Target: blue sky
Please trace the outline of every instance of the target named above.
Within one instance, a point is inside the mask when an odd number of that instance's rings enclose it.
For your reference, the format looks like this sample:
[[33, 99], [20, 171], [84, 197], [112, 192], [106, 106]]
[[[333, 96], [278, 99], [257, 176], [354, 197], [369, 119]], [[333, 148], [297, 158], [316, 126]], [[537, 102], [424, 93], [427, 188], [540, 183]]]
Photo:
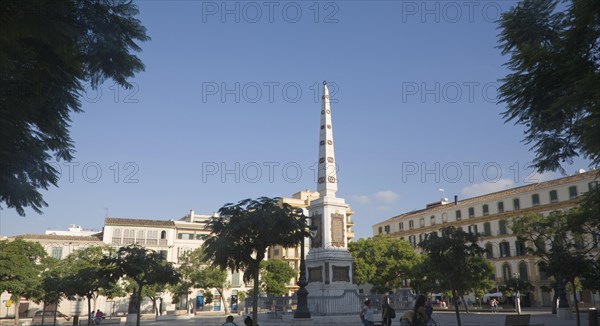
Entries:
[[[356, 237], [371, 237], [373, 224], [403, 212], [419, 209], [443, 196], [465, 198], [521, 184], [555, 178], [558, 174], [539, 175], [527, 167], [534, 155], [522, 141], [523, 127], [504, 123], [501, 114], [505, 107], [496, 103], [498, 80], [507, 74], [498, 46], [496, 18], [515, 3], [510, 1], [293, 1], [287, 2], [139, 1], [140, 17], [152, 40], [141, 45], [146, 71], [135, 76], [135, 89], [125, 91], [107, 80], [97, 93], [90, 89], [82, 95], [84, 113], [72, 115], [71, 135], [77, 151], [73, 163], [55, 162], [62, 173], [58, 186], [43, 193], [49, 205], [42, 216], [29, 210], [25, 218], [6, 208], [0, 211], [0, 234], [42, 233], [47, 229], [64, 229], [73, 223], [100, 230], [105, 216], [153, 219], [177, 219], [191, 210], [208, 215], [226, 203], [261, 196], [287, 196], [304, 189], [316, 190], [315, 165], [318, 153], [321, 81], [329, 80], [332, 94], [332, 112], [340, 196], [353, 207]], [[578, 160], [564, 168], [570, 173], [588, 166], [588, 161]]]

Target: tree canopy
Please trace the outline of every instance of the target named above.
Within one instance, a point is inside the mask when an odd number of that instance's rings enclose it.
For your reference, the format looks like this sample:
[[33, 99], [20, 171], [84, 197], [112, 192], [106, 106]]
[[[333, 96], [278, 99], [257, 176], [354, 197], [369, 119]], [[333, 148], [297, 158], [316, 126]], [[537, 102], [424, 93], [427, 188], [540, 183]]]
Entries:
[[429, 270], [429, 277], [435, 279], [442, 289], [446, 289], [451, 290], [455, 307], [457, 323], [460, 326], [461, 324], [457, 301], [458, 297], [468, 290], [478, 287], [478, 284], [486, 281], [492, 272], [490, 263], [480, 257], [486, 251], [478, 245], [478, 234], [468, 233], [454, 227], [447, 227], [442, 229], [442, 237], [435, 233], [430, 234], [426, 240], [422, 241], [419, 245], [427, 256], [427, 266], [424, 270]]
[[158, 284], [176, 284], [179, 280], [179, 275], [173, 265], [164, 258], [161, 254], [135, 244], [120, 248], [114, 256], [106, 256], [101, 263], [106, 266], [106, 274], [109, 280], [115, 282], [121, 278], [126, 277], [135, 283], [137, 298], [137, 318], [136, 325], [140, 326], [140, 306], [143, 295], [143, 287]]
[[236, 204], [228, 203], [219, 209], [220, 216], [213, 218], [206, 227], [212, 231], [203, 245], [207, 260], [214, 266], [235, 271], [244, 270], [244, 281], [248, 283], [251, 279], [254, 283], [253, 300], [253, 322], [256, 326], [259, 288], [259, 281], [260, 263], [264, 259], [267, 248], [276, 245], [290, 247], [299, 243], [303, 237], [309, 234], [304, 230], [305, 221], [298, 217], [291, 206], [285, 203], [280, 203], [279, 198], [272, 198], [262, 197], [255, 200], [249, 199], [242, 200]]
[[[597, 216], [588, 216], [585, 212], [576, 208], [565, 212], [557, 211], [547, 215], [539, 214], [527, 214], [523, 216], [514, 218], [511, 222], [511, 228], [515, 234], [530, 241], [529, 252], [541, 259], [538, 263], [541, 270], [555, 278], [557, 287], [555, 293], [560, 294], [568, 283], [574, 288], [578, 277], [598, 275], [598, 271], [595, 271], [597, 261], [600, 257], [597, 250], [600, 234], [595, 226], [597, 222]], [[578, 303], [574, 293], [574, 301], [576, 310], [578, 311]]]
[[132, 53], [142, 50], [137, 43], [149, 40], [145, 29], [135, 17], [138, 13], [138, 7], [130, 0], [79, 1], [73, 0], [44, 0], [36, 1], [6, 0], [0, 5], [2, 12], [2, 26], [0, 33], [0, 115], [0, 203], [16, 210], [19, 215], [24, 216], [26, 206], [41, 214], [41, 207], [48, 206], [39, 190], [57, 185], [59, 174], [49, 161], [53, 157], [58, 160], [73, 160], [74, 144], [69, 134], [70, 114], [81, 111], [80, 97], [84, 91], [87, 83], [95, 90], [105, 79], [113, 79], [121, 86], [127, 88], [132, 86], [127, 80], [145, 68], [140, 59]]
[[402, 281], [411, 278], [413, 275], [412, 271], [422, 258], [407, 241], [393, 238], [387, 235], [382, 235], [371, 238], [363, 239], [349, 243], [349, 250], [353, 257], [355, 270], [354, 273], [354, 279], [357, 284], [369, 283], [373, 285], [372, 292], [379, 293], [386, 293], [388, 290], [403, 287]]
[[[598, 41], [600, 26], [598, 15], [600, 5], [599, 1], [579, 0], [523, 0], [502, 15], [500, 23], [500, 47], [503, 55], [511, 55], [506, 65], [512, 72], [503, 79], [500, 89], [500, 101], [506, 103], [507, 109], [503, 114], [505, 119], [525, 126], [525, 142], [535, 150], [533, 165], [539, 172], [559, 170], [564, 173], [561, 163], [580, 155], [591, 159], [594, 165], [600, 164], [600, 45]], [[556, 10], [559, 4], [567, 5], [564, 11]]]
[[225, 312], [229, 311], [223, 294], [224, 289], [227, 285], [227, 274], [225, 271], [210, 265], [210, 262], [206, 260], [206, 256], [202, 247], [186, 252], [182, 257], [182, 261], [178, 269], [181, 276], [181, 280], [176, 286], [176, 292], [186, 292], [192, 287], [205, 289], [205, 293], [210, 293], [213, 288], [217, 290], [221, 298]]
[[290, 282], [292, 278], [295, 278], [298, 274], [287, 262], [279, 260], [269, 260], [261, 262], [261, 270], [260, 277], [262, 290], [268, 294], [276, 296], [281, 296], [288, 295], [289, 291], [286, 284]]
[[19, 312], [20, 297], [31, 298], [41, 298], [43, 295], [41, 288], [42, 280], [41, 273], [44, 267], [41, 263], [47, 256], [46, 252], [40, 244], [36, 242], [25, 241], [19, 237], [12, 241], [4, 240], [0, 241], [0, 293], [5, 291], [11, 294], [11, 298], [15, 303], [15, 325], [19, 325]]

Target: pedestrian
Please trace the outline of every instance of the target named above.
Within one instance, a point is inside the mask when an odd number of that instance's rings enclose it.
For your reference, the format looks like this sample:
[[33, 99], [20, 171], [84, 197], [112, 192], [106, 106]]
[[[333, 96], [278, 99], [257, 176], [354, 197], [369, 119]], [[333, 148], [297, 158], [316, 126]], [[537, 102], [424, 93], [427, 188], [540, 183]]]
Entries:
[[361, 309], [360, 315], [361, 321], [362, 321], [364, 326], [373, 326], [374, 324], [374, 310], [371, 305], [371, 301], [368, 299], [366, 299]]
[[251, 313], [247, 314], [244, 320], [244, 325], [247, 326], [252, 326], [252, 321], [253, 321], [250, 314]]
[[234, 321], [234, 317], [231, 315], [230, 315], [226, 317], [226, 319], [225, 323], [222, 324], [222, 326], [238, 326]]
[[493, 313], [497, 313], [497, 309], [498, 301], [494, 298], [492, 298], [490, 302], [490, 305]]
[[423, 295], [419, 295], [415, 303], [415, 305], [413, 311], [413, 315], [412, 326], [426, 326], [429, 321], [429, 317], [426, 311], [426, 297]]
[[383, 326], [390, 326], [392, 323], [392, 319], [395, 318], [395, 311], [391, 306], [391, 301], [390, 297], [393, 293], [394, 292], [390, 290], [383, 298], [382, 301], [382, 316]]

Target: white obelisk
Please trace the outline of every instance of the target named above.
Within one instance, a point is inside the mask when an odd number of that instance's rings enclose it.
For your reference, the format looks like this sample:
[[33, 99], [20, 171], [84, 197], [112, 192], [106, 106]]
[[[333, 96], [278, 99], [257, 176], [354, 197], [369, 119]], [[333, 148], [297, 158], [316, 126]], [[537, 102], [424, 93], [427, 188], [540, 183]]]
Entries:
[[[321, 108], [317, 190], [320, 195], [318, 199], [312, 201], [308, 208], [312, 224], [318, 227], [316, 235], [311, 241], [311, 247], [306, 258], [309, 298], [311, 304], [311, 297], [341, 295], [347, 290], [357, 290], [357, 286], [353, 282], [353, 259], [348, 250], [346, 212], [348, 207], [343, 198], [336, 198], [337, 186], [336, 162], [335, 160], [331, 111], [328, 87], [326, 82], [323, 82], [323, 91]], [[321, 304], [319, 309], [326, 309], [320, 313], [329, 313], [328, 309]], [[335, 312], [340, 313], [338, 305]], [[352, 310], [356, 307], [348, 307]]]

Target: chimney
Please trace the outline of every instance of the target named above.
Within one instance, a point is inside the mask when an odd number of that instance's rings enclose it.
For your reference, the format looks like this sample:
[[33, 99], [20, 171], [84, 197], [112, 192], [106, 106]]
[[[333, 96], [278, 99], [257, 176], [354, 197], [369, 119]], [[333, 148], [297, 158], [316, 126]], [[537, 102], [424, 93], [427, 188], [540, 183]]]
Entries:
[[457, 205], [458, 200], [458, 196], [456, 195], [454, 195], [454, 205]]
[[194, 221], [194, 212], [191, 208], [189, 218], [190, 223], [193, 223]]

